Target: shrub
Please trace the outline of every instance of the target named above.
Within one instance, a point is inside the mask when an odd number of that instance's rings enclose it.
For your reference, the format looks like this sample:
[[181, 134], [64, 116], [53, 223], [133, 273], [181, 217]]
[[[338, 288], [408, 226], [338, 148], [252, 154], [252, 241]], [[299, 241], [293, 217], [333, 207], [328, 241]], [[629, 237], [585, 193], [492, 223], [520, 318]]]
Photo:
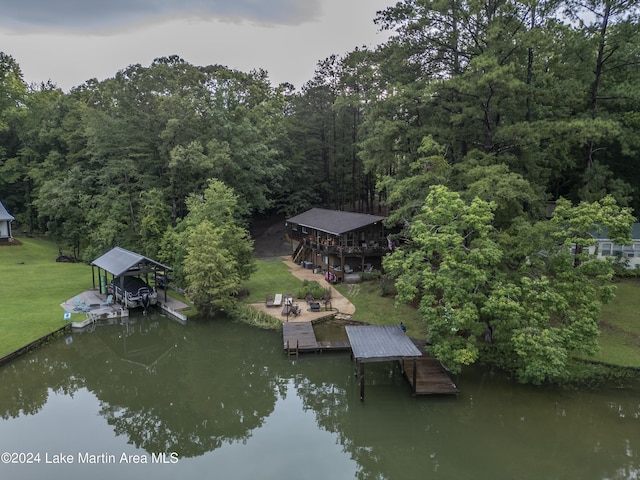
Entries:
[[239, 321], [264, 329], [276, 330], [281, 328], [282, 324], [279, 320], [268, 314], [245, 304], [237, 303], [228, 312], [229, 314], [234, 320]]
[[319, 299], [323, 297], [326, 293], [330, 293], [330, 290], [324, 288], [316, 281], [304, 280], [302, 286], [296, 294], [297, 298], [304, 299], [308, 293], [311, 293], [315, 299]]
[[383, 277], [380, 271], [375, 270], [371, 272], [364, 272], [360, 274], [360, 277], [361, 281], [370, 281], [377, 280]]

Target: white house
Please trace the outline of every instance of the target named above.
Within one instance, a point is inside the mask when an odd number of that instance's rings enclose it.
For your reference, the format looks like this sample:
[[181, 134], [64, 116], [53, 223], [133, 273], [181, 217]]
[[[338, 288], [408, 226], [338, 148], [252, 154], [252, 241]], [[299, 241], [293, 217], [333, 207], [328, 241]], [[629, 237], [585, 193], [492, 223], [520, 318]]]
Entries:
[[640, 223], [634, 223], [632, 226], [631, 236], [632, 240], [630, 245], [618, 245], [608, 238], [608, 231], [604, 228], [602, 232], [593, 235], [597, 243], [589, 249], [590, 253], [597, 253], [598, 258], [604, 259], [608, 258], [613, 259], [619, 259], [626, 263], [627, 268], [640, 268]]
[[10, 215], [0, 200], [0, 242], [7, 242], [12, 241], [11, 227], [11, 223], [15, 218], [11, 215]]

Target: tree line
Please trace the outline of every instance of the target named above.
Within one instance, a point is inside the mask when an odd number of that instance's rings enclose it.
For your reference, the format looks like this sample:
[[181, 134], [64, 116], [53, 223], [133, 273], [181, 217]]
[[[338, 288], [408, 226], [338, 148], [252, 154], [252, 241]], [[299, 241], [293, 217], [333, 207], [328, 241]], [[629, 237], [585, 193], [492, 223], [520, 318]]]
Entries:
[[[490, 353], [503, 359], [520, 355], [526, 367], [536, 358], [537, 371], [514, 370], [524, 381], [538, 381], [567, 373], [562, 368], [546, 369], [582, 346], [593, 351], [594, 325], [610, 271], [591, 271], [589, 258], [567, 259], [559, 245], [580, 245], [578, 255], [586, 255], [589, 229], [608, 224], [620, 241], [639, 206], [637, 168], [640, 149], [640, 37], [637, 0], [403, 0], [377, 13], [374, 21], [391, 35], [387, 42], [373, 49], [363, 47], [319, 61], [314, 76], [298, 92], [289, 84], [272, 85], [265, 70], [241, 72], [218, 65], [195, 66], [176, 56], [157, 58], [150, 66], [130, 65], [104, 81], [90, 79], [65, 94], [51, 82], [27, 86], [17, 60], [7, 53], [0, 54], [0, 196], [25, 232], [44, 232], [85, 259], [92, 259], [117, 244], [176, 265], [178, 278], [187, 283], [185, 263], [194, 281], [210, 290], [202, 301], [221, 308], [238, 287], [233, 275], [223, 275], [214, 290], [204, 272], [196, 279], [198, 251], [213, 234], [219, 248], [238, 244], [253, 217], [273, 213], [292, 215], [315, 206], [385, 214], [404, 255], [417, 255], [410, 261], [391, 257], [386, 265], [402, 299], [421, 304], [440, 357], [453, 368], [487, 356], [474, 340], [482, 336]], [[530, 291], [569, 296], [585, 283], [595, 288], [582, 302], [568, 302], [562, 313], [552, 308], [533, 319], [504, 309], [513, 301], [521, 309], [533, 302]], [[246, 250], [225, 253], [240, 261], [238, 269], [248, 276], [252, 268]], [[569, 311], [590, 312], [581, 328], [561, 330], [576, 320]], [[435, 218], [440, 203], [458, 214]], [[207, 252], [212, 265], [230, 266], [215, 257], [218, 247]], [[550, 205], [560, 206], [555, 222], [546, 222]], [[441, 326], [460, 314], [454, 329]]]

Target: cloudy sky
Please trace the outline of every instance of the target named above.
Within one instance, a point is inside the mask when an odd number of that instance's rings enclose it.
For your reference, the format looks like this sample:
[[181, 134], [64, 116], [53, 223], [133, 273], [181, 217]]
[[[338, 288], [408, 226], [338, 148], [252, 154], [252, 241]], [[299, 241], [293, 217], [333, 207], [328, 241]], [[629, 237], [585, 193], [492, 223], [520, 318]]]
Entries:
[[117, 71], [133, 64], [149, 65], [154, 58], [176, 54], [194, 65], [219, 64], [246, 72], [257, 67], [268, 71], [272, 84], [288, 81], [298, 88], [312, 78], [317, 62], [333, 54], [341, 55], [363, 45], [371, 47], [387, 39], [373, 23], [375, 12], [393, 4], [396, 0], [0, 0], [0, 50], [14, 57], [19, 64], [28, 83], [51, 80], [66, 91], [92, 78], [100, 80], [114, 76]]

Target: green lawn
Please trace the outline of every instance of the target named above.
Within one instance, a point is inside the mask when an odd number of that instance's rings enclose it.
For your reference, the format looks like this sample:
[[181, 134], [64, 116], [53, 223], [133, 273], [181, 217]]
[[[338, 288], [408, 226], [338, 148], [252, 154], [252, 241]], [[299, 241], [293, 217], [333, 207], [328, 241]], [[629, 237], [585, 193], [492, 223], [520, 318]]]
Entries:
[[248, 296], [245, 300], [246, 303], [255, 303], [264, 302], [267, 294], [271, 294], [287, 292], [291, 293], [295, 295], [302, 286], [303, 282], [289, 272], [289, 268], [281, 259], [267, 260], [256, 259], [257, 270], [243, 286], [248, 292]]
[[[63, 311], [60, 304], [77, 294], [92, 287], [91, 267], [84, 264], [60, 263], [54, 262], [59, 253], [56, 245], [45, 241], [26, 238], [19, 238], [23, 245], [0, 247], [0, 293], [2, 297], [2, 313], [0, 317], [0, 357], [10, 353], [66, 324]], [[74, 314], [71, 319], [76, 320], [84, 318], [86, 314]]]
[[379, 281], [368, 281], [357, 284], [339, 284], [335, 288], [353, 303], [357, 310], [352, 319], [376, 325], [388, 325], [404, 323], [407, 328], [407, 333], [410, 337], [425, 339], [427, 334], [426, 324], [421, 318], [416, 309], [407, 305], [401, 305], [395, 306], [393, 298], [381, 297]]
[[[589, 359], [617, 365], [640, 367], [640, 280], [621, 280], [617, 285], [616, 296], [614, 302], [604, 307], [602, 314], [600, 345], [601, 349], [597, 356]], [[372, 324], [398, 324], [401, 320], [407, 327], [407, 333], [414, 338], [426, 338], [427, 331], [425, 323], [414, 308], [406, 305], [395, 306], [391, 298], [380, 296], [379, 282], [373, 281], [353, 285], [339, 284], [335, 288], [357, 307], [353, 319]], [[288, 267], [279, 260], [267, 261], [257, 260], [258, 270], [245, 286], [249, 291], [248, 304], [264, 301], [265, 295], [276, 291], [287, 291], [296, 292], [302, 283], [288, 272]]]
[[616, 296], [611, 304], [604, 306], [601, 317], [601, 336], [599, 340], [601, 351], [592, 359], [607, 363], [625, 366], [640, 367], [640, 282], [636, 279], [625, 279], [616, 283]]
[[[416, 310], [406, 305], [395, 307], [393, 299], [380, 296], [379, 282], [373, 281], [352, 285], [341, 284], [336, 285], [336, 289], [353, 303], [357, 309], [353, 319], [371, 324], [399, 324], [400, 320], [405, 323], [409, 335], [419, 338], [426, 338], [426, 326], [419, 316]], [[286, 291], [296, 294], [302, 285], [302, 282], [291, 274], [287, 265], [278, 259], [268, 261], [256, 259], [258, 270], [244, 286], [250, 294], [245, 301], [249, 303], [256, 303], [264, 301], [266, 295]]]
[[[2, 312], [0, 316], [0, 357], [12, 352], [36, 339], [53, 331], [67, 323], [63, 318], [64, 312], [60, 304], [92, 286], [91, 267], [85, 264], [55, 263], [58, 252], [56, 245], [45, 241], [25, 238], [20, 240], [23, 246], [0, 247], [0, 293], [2, 300]], [[594, 360], [618, 365], [640, 367], [640, 280], [624, 280], [617, 283], [616, 297], [612, 304], [605, 306], [602, 314], [600, 346], [601, 350]], [[356, 306], [354, 319], [372, 324], [397, 324], [401, 321], [405, 323], [409, 336], [426, 339], [426, 326], [415, 309], [405, 305], [396, 307], [391, 298], [381, 297], [379, 284], [375, 281], [351, 285], [340, 284], [336, 288]], [[258, 270], [244, 286], [248, 291], [247, 303], [263, 302], [266, 295], [284, 291], [296, 293], [303, 283], [291, 274], [286, 264], [276, 259], [271, 261], [257, 260]], [[82, 320], [86, 314], [72, 314], [72, 320]]]

